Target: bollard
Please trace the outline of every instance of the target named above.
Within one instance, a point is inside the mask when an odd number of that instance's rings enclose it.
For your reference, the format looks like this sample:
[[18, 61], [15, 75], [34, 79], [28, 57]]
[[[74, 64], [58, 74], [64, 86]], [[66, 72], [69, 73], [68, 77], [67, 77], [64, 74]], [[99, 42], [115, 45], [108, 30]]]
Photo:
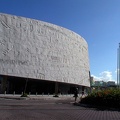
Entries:
[[23, 92], [20, 94], [23, 95]]
[[36, 95], [37, 97], [37, 93], [36, 91]]
[[15, 91], [14, 90], [13, 95], [15, 95]]
[[49, 92], [48, 95], [49, 97]]
[[6, 91], [5, 90], [4, 95], [6, 95]]
[[29, 97], [31, 93], [32, 92], [29, 92]]
[[42, 97], [44, 94], [45, 93], [42, 93]]

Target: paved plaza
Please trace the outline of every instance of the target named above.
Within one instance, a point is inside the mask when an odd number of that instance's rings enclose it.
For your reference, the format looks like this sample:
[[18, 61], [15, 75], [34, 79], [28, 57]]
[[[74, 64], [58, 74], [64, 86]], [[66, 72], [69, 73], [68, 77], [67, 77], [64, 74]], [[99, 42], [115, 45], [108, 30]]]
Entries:
[[[0, 120], [120, 120], [120, 111], [106, 110], [101, 110], [93, 108], [89, 108], [78, 106], [73, 105], [74, 99], [72, 96], [59, 98], [48, 97], [44, 97], [40, 96], [38, 97], [30, 97], [32, 98], [27, 100], [23, 99], [24, 100], [15, 99], [11, 99], [0, 97]], [[16, 97], [17, 99], [18, 97], [18, 96]], [[15, 96], [13, 97], [15, 98]]]

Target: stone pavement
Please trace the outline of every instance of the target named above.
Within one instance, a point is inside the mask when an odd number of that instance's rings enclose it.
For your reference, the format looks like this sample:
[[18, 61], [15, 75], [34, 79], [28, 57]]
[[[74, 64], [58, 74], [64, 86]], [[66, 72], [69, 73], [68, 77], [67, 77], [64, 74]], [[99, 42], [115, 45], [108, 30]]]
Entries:
[[[5, 95], [6, 96], [1, 95], [0, 96], [0, 120], [40, 120], [120, 120], [120, 111], [114, 110], [101, 109], [91, 108], [80, 106], [76, 106], [73, 104], [74, 100], [73, 96], [60, 96], [59, 98], [55, 98], [52, 96], [29, 96], [31, 97], [27, 100], [23, 99], [24, 100], [19, 100], [17, 99], [21, 97], [18, 95], [13, 95], [15, 96], [9, 95]], [[7, 96], [7, 99], [3, 97]], [[11, 96], [11, 100], [10, 98]]]

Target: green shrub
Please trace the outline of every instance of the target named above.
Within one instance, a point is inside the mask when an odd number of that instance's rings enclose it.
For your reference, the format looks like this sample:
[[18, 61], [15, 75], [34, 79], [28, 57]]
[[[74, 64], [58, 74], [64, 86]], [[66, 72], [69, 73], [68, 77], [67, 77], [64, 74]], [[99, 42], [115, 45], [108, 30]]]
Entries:
[[119, 108], [120, 106], [120, 89], [104, 89], [106, 90], [95, 91], [90, 94], [86, 97], [81, 100], [80, 103], [88, 104], [93, 105], [104, 106], [108, 107], [112, 107]]
[[23, 97], [28, 97], [28, 94], [26, 93], [24, 93], [20, 96]]

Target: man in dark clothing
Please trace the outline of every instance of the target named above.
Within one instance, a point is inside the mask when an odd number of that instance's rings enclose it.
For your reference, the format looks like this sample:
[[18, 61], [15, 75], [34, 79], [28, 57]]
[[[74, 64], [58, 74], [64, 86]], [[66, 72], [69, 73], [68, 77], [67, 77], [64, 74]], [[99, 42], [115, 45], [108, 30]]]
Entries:
[[75, 99], [75, 103], [76, 102], [78, 95], [78, 88], [75, 88], [74, 95]]

